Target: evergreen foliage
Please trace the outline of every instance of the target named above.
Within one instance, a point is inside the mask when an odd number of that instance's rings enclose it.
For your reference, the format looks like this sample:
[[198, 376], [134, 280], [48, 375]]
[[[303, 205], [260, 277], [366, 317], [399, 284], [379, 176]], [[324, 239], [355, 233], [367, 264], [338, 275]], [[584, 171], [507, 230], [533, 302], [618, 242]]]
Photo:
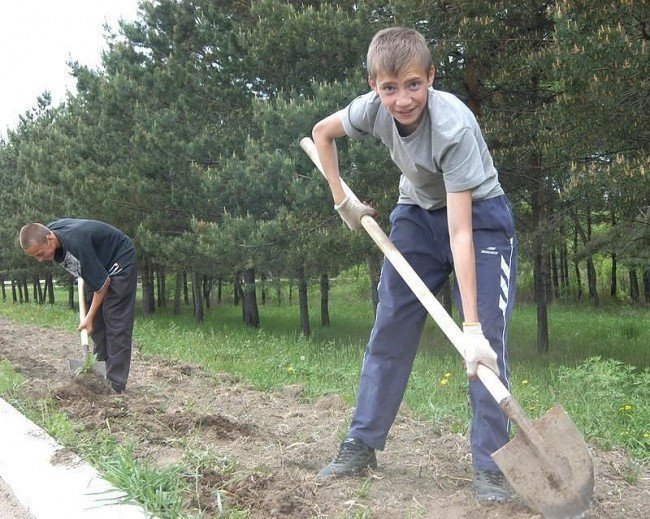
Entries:
[[[538, 304], [538, 350], [548, 350], [545, 307], [556, 298], [581, 299], [585, 274], [589, 300], [597, 305], [607, 281], [614, 296], [640, 303], [650, 303], [650, 187], [648, 177], [648, 131], [650, 6], [641, 0], [449, 2], [389, 1], [260, 1], [158, 0], [141, 2], [137, 21], [121, 23], [109, 37], [101, 69], [70, 62], [78, 90], [57, 107], [45, 92], [0, 145], [0, 186], [1, 220], [0, 277], [10, 283], [12, 297], [23, 302], [33, 295], [43, 301], [39, 280], [54, 276], [68, 282], [59, 269], [35, 264], [20, 252], [16, 237], [22, 224], [33, 221], [47, 222], [62, 216], [102, 219], [122, 229], [135, 239], [140, 261], [146, 314], [156, 311], [155, 287], [173, 272], [175, 306], [193, 284], [195, 316], [201, 321], [213, 282], [234, 282], [243, 300], [243, 318], [247, 325], [260, 326], [255, 296], [260, 279], [298, 279], [303, 291], [317, 283], [326, 293], [328, 277], [366, 261], [376, 266], [377, 251], [365, 236], [349, 233], [334, 213], [326, 185], [297, 145], [317, 121], [367, 90], [364, 63], [368, 43], [377, 29], [397, 24], [417, 27], [430, 42], [437, 70], [436, 88], [453, 92], [466, 102], [479, 118], [506, 189], [515, 206], [522, 253], [522, 280], [531, 279], [531, 295]], [[357, 194], [377, 208], [383, 227], [395, 200], [399, 174], [384, 149], [375, 143], [340, 141], [342, 173]], [[301, 330], [308, 335], [306, 327], [308, 308], [301, 308]], [[612, 275], [603, 280], [604, 262]]]

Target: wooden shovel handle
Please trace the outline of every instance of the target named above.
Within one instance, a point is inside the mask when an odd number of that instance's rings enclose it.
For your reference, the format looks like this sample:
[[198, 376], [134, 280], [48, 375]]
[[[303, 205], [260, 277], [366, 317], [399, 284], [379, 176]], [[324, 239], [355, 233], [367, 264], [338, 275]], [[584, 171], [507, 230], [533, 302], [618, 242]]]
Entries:
[[[378, 246], [441, 329], [462, 356], [463, 352], [461, 345], [462, 332], [458, 326], [453, 320], [399, 251], [392, 243], [372, 216], [365, 215], [361, 217], [360, 223]], [[499, 405], [512, 395], [502, 383], [496, 374], [488, 368], [479, 364], [477, 372], [478, 377]], [[324, 175], [323, 169], [316, 146], [310, 138], [306, 137], [300, 141], [300, 145], [318, 169]], [[343, 189], [347, 196], [357, 198], [347, 184], [341, 179]]]
[[[84, 318], [86, 314], [86, 302], [85, 297], [84, 282], [83, 278], [79, 277], [77, 279], [78, 289], [79, 311], [79, 317], [80, 323]], [[82, 350], [84, 355], [89, 354], [89, 341], [87, 329], [83, 328], [80, 333]]]

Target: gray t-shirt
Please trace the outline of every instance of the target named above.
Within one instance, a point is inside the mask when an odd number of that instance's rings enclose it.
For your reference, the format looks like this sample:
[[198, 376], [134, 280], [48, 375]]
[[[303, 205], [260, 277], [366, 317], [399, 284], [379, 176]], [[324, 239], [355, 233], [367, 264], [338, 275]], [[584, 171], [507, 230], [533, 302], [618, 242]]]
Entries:
[[398, 203], [418, 205], [425, 209], [436, 209], [446, 206], [446, 193], [472, 190], [472, 199], [477, 200], [492, 198], [503, 194], [491, 156], [474, 115], [464, 103], [452, 94], [430, 88], [428, 93], [427, 108], [417, 129], [410, 135], [401, 138], [396, 124], [376, 93], [372, 91], [355, 99], [344, 109], [339, 112], [346, 134], [351, 138], [359, 139], [371, 134], [388, 147], [392, 159], [401, 171]]

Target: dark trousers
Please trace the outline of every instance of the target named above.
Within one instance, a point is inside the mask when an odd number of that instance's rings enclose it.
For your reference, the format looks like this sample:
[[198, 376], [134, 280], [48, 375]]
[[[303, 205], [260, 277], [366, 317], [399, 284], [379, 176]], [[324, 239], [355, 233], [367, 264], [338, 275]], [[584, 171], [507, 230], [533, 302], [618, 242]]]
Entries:
[[[382, 449], [403, 397], [421, 336], [427, 312], [391, 264], [385, 259], [378, 288], [379, 296], [376, 319], [365, 353], [355, 411], [348, 436], [359, 439], [372, 448]], [[478, 312], [484, 334], [497, 354], [501, 381], [509, 388], [509, 366], [507, 344], [507, 328], [514, 302], [517, 259], [517, 245], [511, 208], [506, 196], [473, 202], [473, 231], [477, 276]], [[417, 205], [397, 205], [391, 216], [391, 240], [433, 293], [437, 292], [454, 268], [450, 246], [446, 209], [427, 211]], [[470, 401], [473, 409], [471, 440], [474, 467], [483, 470], [498, 470], [490, 455], [509, 440], [509, 421], [480, 381], [469, 382]], [[454, 293], [462, 317], [462, 308], [456, 285]]]
[[[132, 349], [132, 335], [135, 311], [135, 303], [137, 287], [137, 272], [135, 267], [119, 276], [112, 277], [107, 293], [98, 312], [95, 317], [91, 335], [94, 345], [94, 351], [99, 361], [106, 361], [107, 373], [107, 378], [115, 387], [123, 390], [126, 386], [130, 368]], [[86, 288], [87, 307], [89, 308], [94, 294]]]

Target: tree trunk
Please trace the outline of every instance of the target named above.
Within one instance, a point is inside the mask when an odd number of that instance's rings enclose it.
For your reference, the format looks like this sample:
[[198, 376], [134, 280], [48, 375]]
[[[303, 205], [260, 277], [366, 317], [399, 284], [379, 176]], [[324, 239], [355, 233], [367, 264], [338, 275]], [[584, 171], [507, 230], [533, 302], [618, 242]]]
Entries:
[[612, 265], [611, 266], [611, 276], [610, 295], [613, 299], [617, 297], [617, 257], [616, 253], [612, 253], [611, 256]]
[[301, 334], [306, 337], [310, 336], [310, 329], [308, 305], [308, 286], [305, 274], [304, 266], [301, 265], [298, 269], [297, 275], [298, 279], [299, 301], [300, 312]]
[[68, 276], [68, 305], [71, 310], [75, 311], [77, 310], [75, 302], [75, 278], [72, 276]]
[[181, 314], [181, 294], [183, 289], [184, 279], [184, 275], [181, 271], [176, 271], [175, 277], [174, 292], [173, 307], [172, 314], [176, 316]]
[[44, 296], [43, 291], [40, 280], [40, 276], [35, 276], [33, 281], [34, 293], [33, 300], [34, 298], [35, 303], [40, 304], [44, 304]]
[[644, 300], [646, 304], [650, 304], [650, 269], [645, 269], [643, 275], [644, 298]]
[[577, 302], [582, 300], [582, 287], [581, 276], [578, 257], [578, 214], [576, 209], [573, 215], [574, 222], [573, 243], [573, 251], [574, 273], [575, 271], [577, 289], [576, 298]]
[[222, 300], [222, 290], [223, 286], [222, 279], [220, 278], [218, 278], [217, 289], [217, 304], [221, 304]]
[[201, 275], [196, 271], [192, 271], [192, 290], [194, 313], [195, 319], [197, 323], [202, 323], [204, 320], [204, 313], [203, 302], [201, 286]]
[[[598, 288], [596, 282], [596, 268], [594, 265], [594, 259], [590, 252], [587, 253], [587, 283], [589, 286], [589, 298], [594, 306], [600, 306], [600, 299], [598, 296]], [[586, 246], [591, 239], [591, 209], [587, 207], [587, 237], [583, 237]]]
[[[233, 300], [233, 305], [236, 306], [239, 304], [239, 299], [244, 297], [243, 290], [241, 284], [241, 270], [235, 271], [235, 276], [232, 282], [233, 294], [234, 295]], [[243, 313], [242, 316], [243, 318]]]
[[25, 274], [22, 279], [22, 286], [24, 293], [24, 300], [25, 304], [30, 302], [28, 286], [27, 277]]
[[205, 300], [205, 305], [206, 309], [210, 310], [210, 298], [212, 287], [212, 279], [210, 279], [204, 274], [202, 284], [203, 296]]
[[366, 257], [370, 281], [371, 299], [375, 315], [379, 301], [378, 294], [378, 287], [381, 270], [381, 265], [382, 257], [380, 254], [373, 252], [369, 252]]
[[587, 259], [587, 276], [588, 280], [589, 296], [593, 306], [598, 307], [600, 306], [599, 296], [597, 290], [597, 275], [593, 259], [590, 253]]
[[549, 351], [548, 321], [547, 311], [546, 290], [546, 270], [545, 270], [542, 238], [539, 233], [535, 233], [533, 246], [534, 256], [534, 297], [536, 305], [537, 325], [537, 349], [538, 353], [545, 354]]
[[155, 313], [156, 307], [155, 284], [155, 268], [151, 265], [148, 272], [149, 278], [149, 289], [147, 294], [149, 299], [148, 303], [152, 314]]
[[52, 273], [48, 271], [45, 276], [45, 282], [47, 290], [48, 298], [48, 303], [50, 304], [54, 304], [55, 302], [55, 298]]
[[164, 267], [160, 267], [157, 271], [158, 300], [158, 307], [166, 308], [167, 306], [168, 300], [166, 284], [166, 271]]
[[[544, 248], [544, 240], [547, 204], [546, 199], [546, 190], [543, 179], [539, 178], [538, 174], [533, 173], [533, 177], [537, 179], [534, 190], [531, 194], [531, 203], [533, 226], [533, 296], [537, 310], [537, 352], [541, 354], [547, 354], [549, 349], [548, 328], [548, 314], [546, 296], [547, 273], [544, 259], [546, 255]], [[538, 172], [541, 168], [541, 159], [536, 153], [531, 160], [532, 172]]]
[[553, 247], [551, 253], [551, 261], [552, 283], [552, 291], [553, 299], [557, 299], [559, 297], [560, 293], [559, 268], [556, 247]]
[[[587, 252], [586, 257], [588, 289], [590, 300], [595, 307], [600, 306], [599, 297], [597, 291], [597, 277], [592, 254], [588, 249]], [[592, 230], [591, 210], [588, 207], [587, 212], [587, 233], [583, 232], [579, 224], [578, 227], [586, 248], [591, 238]]]
[[327, 273], [322, 273], [320, 280], [321, 302], [321, 324], [324, 326], [330, 326], [329, 305], [329, 279]]
[[241, 270], [236, 270], [233, 281], [233, 290], [234, 294], [233, 301], [234, 306], [237, 306], [241, 297], [243, 297], [243, 293], [241, 283]]
[[280, 306], [282, 302], [282, 280], [280, 276], [276, 275], [274, 278], [274, 282], [276, 291], [277, 301], [277, 305]]
[[246, 268], [243, 273], [244, 281], [243, 299], [242, 302], [244, 323], [248, 326], [258, 328], [260, 323], [259, 313], [256, 296], [256, 291], [255, 268]]
[[533, 241], [533, 257], [534, 299], [536, 304], [537, 324], [537, 337], [536, 348], [538, 353], [545, 354], [549, 352], [549, 342], [548, 327], [546, 279], [547, 274], [544, 259], [545, 257], [543, 239], [543, 225], [546, 220], [545, 216], [545, 205], [543, 191], [544, 189], [542, 181], [538, 181], [536, 188], [532, 194], [532, 216], [534, 224]]
[[637, 302], [639, 301], [639, 288], [636, 269], [632, 268], [628, 270], [629, 277], [630, 291], [630, 297], [632, 301]]
[[143, 316], [146, 317], [153, 315], [154, 310], [152, 302], [153, 298], [153, 291], [151, 271], [150, 265], [145, 260], [142, 270], [142, 302]]
[[[610, 281], [611, 279], [610, 288], [610, 296], [614, 299], [617, 295], [617, 257], [616, 253], [612, 253], [611, 256], [612, 265], [611, 266], [611, 274]], [[613, 210], [611, 213], [611, 219], [612, 227], [616, 226], [616, 216]]]
[[187, 274], [184, 270], [182, 274], [183, 284], [183, 291], [185, 304], [189, 306], [189, 294], [188, 283]]
[[569, 269], [568, 260], [568, 248], [566, 242], [563, 242], [561, 250], [562, 254], [561, 259], [562, 270], [563, 276], [563, 291], [566, 296], [569, 293], [570, 287]]
[[12, 299], [13, 303], [17, 303], [18, 301], [16, 286], [16, 283], [14, 279], [11, 280], [12, 292]]
[[156, 304], [157, 307], [160, 308], [162, 304], [162, 292], [161, 288], [160, 269], [156, 269], [156, 270], [154, 274], [155, 278], [156, 296], [157, 303]]
[[266, 273], [263, 272], [261, 275], [261, 287], [260, 285], [261, 293], [261, 301], [262, 305], [266, 305], [266, 280], [267, 278]]
[[3, 276], [0, 276], [0, 281], [2, 288], [2, 296], [3, 304], [7, 300], [5, 284], [5, 280]]

